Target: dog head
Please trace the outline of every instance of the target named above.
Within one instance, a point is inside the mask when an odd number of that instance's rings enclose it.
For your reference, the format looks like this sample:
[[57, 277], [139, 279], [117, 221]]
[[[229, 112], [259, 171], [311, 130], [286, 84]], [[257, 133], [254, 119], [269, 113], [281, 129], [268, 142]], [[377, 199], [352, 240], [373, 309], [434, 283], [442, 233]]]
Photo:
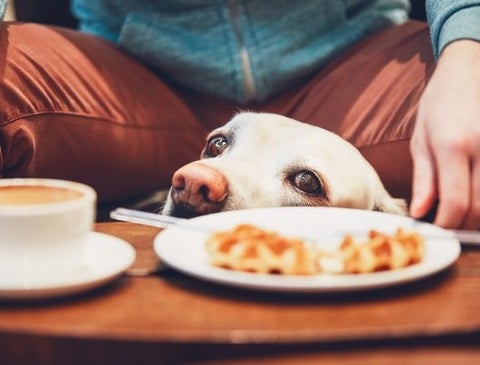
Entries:
[[392, 198], [385, 189], [376, 172], [355, 147], [335, 134], [321, 128], [275, 114], [247, 112], [238, 114], [224, 126], [213, 131], [209, 135], [200, 159], [182, 167], [175, 172], [172, 178], [172, 185], [162, 213], [168, 215], [183, 217], [190, 217], [222, 211], [251, 208], [287, 206], [322, 206], [355, 208], [401, 214], [406, 214], [406, 203], [402, 200]]

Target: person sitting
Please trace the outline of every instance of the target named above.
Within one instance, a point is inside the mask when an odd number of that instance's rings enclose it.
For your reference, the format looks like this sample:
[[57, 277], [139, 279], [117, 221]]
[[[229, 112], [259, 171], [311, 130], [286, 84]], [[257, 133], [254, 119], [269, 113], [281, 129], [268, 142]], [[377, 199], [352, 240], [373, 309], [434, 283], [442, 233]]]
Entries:
[[[443, 227], [477, 229], [480, 225], [480, 75], [476, 67], [480, 56], [480, 4], [476, 1], [426, 0], [427, 22], [408, 20], [410, 5], [408, 0], [397, 0], [341, 2], [336, 0], [307, 0], [300, 2], [275, 0], [213, 1], [72, 0], [72, 13], [78, 18], [79, 30], [31, 23], [3, 22], [0, 29], [0, 114], [0, 177], [53, 177], [85, 182], [96, 189], [101, 203], [132, 198], [169, 185], [173, 171], [185, 163], [197, 158], [207, 132], [227, 121], [236, 111], [244, 109], [277, 113], [331, 130], [355, 145], [375, 168], [391, 194], [411, 200], [410, 215], [419, 219], [436, 207], [435, 223]], [[2, 18], [8, 1], [0, 0]]]

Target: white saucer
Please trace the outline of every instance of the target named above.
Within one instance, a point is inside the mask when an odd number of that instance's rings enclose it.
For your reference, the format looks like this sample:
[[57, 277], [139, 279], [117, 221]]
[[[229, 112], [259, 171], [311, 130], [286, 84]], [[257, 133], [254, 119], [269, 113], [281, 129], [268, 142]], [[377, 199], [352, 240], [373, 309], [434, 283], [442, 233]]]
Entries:
[[68, 271], [53, 275], [53, 274], [40, 275], [25, 282], [25, 279], [17, 279], [10, 274], [0, 272], [0, 299], [33, 299], [55, 297], [68, 295], [95, 288], [105, 284], [115, 279], [134, 263], [136, 255], [135, 249], [130, 244], [125, 241], [113, 236], [96, 232], [91, 232], [88, 237], [87, 248], [85, 263]]

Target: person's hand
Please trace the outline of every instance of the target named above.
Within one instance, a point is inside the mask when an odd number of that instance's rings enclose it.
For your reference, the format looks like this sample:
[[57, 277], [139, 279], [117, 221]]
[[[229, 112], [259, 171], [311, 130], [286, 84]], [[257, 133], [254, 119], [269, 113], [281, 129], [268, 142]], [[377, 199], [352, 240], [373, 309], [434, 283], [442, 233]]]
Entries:
[[410, 215], [415, 218], [421, 218], [439, 201], [434, 224], [448, 228], [480, 229], [480, 42], [461, 40], [452, 43], [445, 48], [439, 59], [434, 72], [421, 98], [415, 127], [410, 146], [414, 165], [412, 200], [410, 207]]

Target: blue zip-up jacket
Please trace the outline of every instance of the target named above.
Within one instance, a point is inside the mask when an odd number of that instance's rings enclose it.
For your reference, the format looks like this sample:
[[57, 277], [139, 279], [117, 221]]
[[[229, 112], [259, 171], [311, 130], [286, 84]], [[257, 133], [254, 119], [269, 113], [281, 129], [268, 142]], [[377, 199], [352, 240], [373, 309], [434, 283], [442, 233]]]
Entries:
[[[72, 11], [79, 18], [81, 30], [110, 40], [164, 77], [199, 91], [213, 94], [241, 102], [262, 101], [306, 79], [332, 60], [337, 55], [368, 35], [395, 24], [401, 24], [408, 18], [409, 0], [160, 0], [72, 0]], [[480, 0], [427, 0], [427, 14], [430, 25], [434, 53], [437, 57], [445, 46], [454, 40], [466, 38], [480, 40]], [[0, 16], [5, 7], [6, 0], [0, 0]]]
[[463, 39], [468, 39], [480, 41], [480, 0], [427, 0], [426, 5], [427, 17], [430, 27], [430, 31], [432, 40], [434, 55], [438, 58], [444, 48], [450, 43], [456, 40]]
[[304, 0], [300, 1], [284, 0], [164, 0], [160, 1], [142, 0], [73, 0], [73, 11], [81, 21], [81, 29], [109, 39], [165, 77], [197, 90], [225, 97], [239, 102], [262, 101], [306, 79], [338, 54], [366, 36], [386, 27], [404, 22], [407, 18], [409, 7], [409, 0]]

